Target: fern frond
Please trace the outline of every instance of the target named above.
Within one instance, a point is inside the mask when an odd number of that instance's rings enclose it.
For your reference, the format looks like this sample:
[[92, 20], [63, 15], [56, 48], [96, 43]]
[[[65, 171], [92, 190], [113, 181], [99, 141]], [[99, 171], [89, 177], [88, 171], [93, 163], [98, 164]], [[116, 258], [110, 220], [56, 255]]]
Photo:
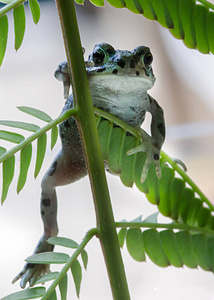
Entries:
[[[157, 21], [164, 27], [168, 28], [175, 38], [182, 39], [184, 43], [188, 48], [197, 49], [201, 52], [206, 54], [210, 52], [214, 54], [214, 4], [204, 0], [199, 1], [195, 0], [107, 0], [111, 5], [117, 8], [121, 8], [125, 7], [134, 13], [138, 14], [142, 14], [148, 19]], [[92, 0], [91, 2], [95, 5], [99, 6], [103, 6], [103, 1]], [[77, 3], [82, 3], [82, 1], [77, 1]]]
[[18, 145], [7, 151], [4, 147], [0, 147], [0, 163], [3, 162], [3, 185], [1, 203], [5, 201], [8, 191], [10, 185], [12, 181], [14, 173], [15, 159], [14, 154], [20, 151], [20, 170], [17, 187], [17, 192], [19, 193], [25, 185], [27, 177], [28, 171], [32, 156], [32, 142], [37, 139], [37, 154], [34, 175], [36, 177], [41, 169], [44, 160], [46, 149], [47, 143], [47, 139], [46, 132], [51, 129], [51, 150], [56, 143], [58, 136], [58, 130], [56, 126], [58, 124], [64, 120], [75, 114], [76, 110], [72, 109], [65, 112], [58, 117], [54, 120], [47, 114], [44, 112], [33, 108], [27, 107], [19, 107], [19, 111], [20, 110], [35, 117], [48, 123], [47, 125], [42, 128], [35, 124], [28, 123], [15, 121], [0, 121], [0, 125], [16, 128], [32, 132], [34, 132], [32, 135], [26, 138], [22, 135], [12, 132], [0, 130], [0, 139], [2, 139], [14, 143]]
[[194, 232], [182, 230], [177, 232], [168, 229], [160, 231], [156, 229], [148, 229], [143, 231], [139, 228], [122, 228], [123, 232], [123, 237], [122, 246], [125, 240], [128, 251], [131, 257], [137, 261], [146, 261], [146, 255], [157, 265], [161, 267], [173, 266], [178, 267], [188, 266], [190, 268], [195, 268], [200, 267], [204, 270], [214, 272], [214, 252], [213, 248], [214, 242], [214, 232], [211, 234], [197, 233], [197, 227]]
[[[8, 0], [1, 0], [0, 2], [8, 4], [1, 8], [0, 11], [0, 37], [1, 35], [0, 44], [0, 66], [1, 66], [5, 53], [6, 49], [8, 32], [8, 20], [6, 15], [5, 14], [11, 10], [13, 10], [14, 28], [15, 38], [15, 42], [14, 46], [17, 51], [20, 47], [23, 41], [25, 30], [25, 7], [23, 3], [27, 1], [25, 0], [16, 0], [12, 1]], [[29, 0], [29, 4], [30, 10], [31, 11], [34, 23], [37, 24], [40, 18], [40, 8], [39, 4], [37, 0]]]

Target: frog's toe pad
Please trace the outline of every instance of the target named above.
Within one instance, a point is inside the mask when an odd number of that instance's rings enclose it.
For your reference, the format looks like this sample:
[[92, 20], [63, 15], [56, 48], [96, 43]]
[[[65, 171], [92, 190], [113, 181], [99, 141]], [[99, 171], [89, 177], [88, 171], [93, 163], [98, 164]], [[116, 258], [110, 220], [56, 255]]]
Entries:
[[158, 178], [161, 178], [161, 171], [159, 159], [159, 155], [157, 154], [155, 154], [152, 158], [152, 156], [147, 154], [147, 157], [145, 161], [141, 175], [141, 180], [139, 181], [143, 184], [146, 179], [149, 169], [151, 162], [154, 161], [156, 174]]
[[20, 286], [24, 289], [28, 281], [31, 287], [34, 286], [35, 283], [37, 279], [41, 277], [43, 275], [50, 272], [49, 265], [41, 264], [31, 264], [27, 263], [22, 271], [13, 279], [12, 283], [14, 284], [17, 280], [21, 279]]

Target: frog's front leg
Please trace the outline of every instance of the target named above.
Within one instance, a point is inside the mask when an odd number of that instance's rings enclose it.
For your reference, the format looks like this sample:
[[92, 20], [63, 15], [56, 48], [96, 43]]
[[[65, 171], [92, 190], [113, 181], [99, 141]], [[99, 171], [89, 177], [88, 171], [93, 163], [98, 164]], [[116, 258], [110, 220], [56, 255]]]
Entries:
[[[41, 238], [34, 252], [34, 254], [53, 250], [53, 246], [47, 243], [47, 239], [58, 234], [57, 217], [57, 198], [55, 188], [57, 186], [66, 185], [77, 180], [86, 175], [86, 170], [85, 163], [80, 142], [75, 145], [73, 143], [72, 148], [68, 149], [68, 145], [64, 147], [63, 151], [61, 150], [57, 157], [56, 157], [48, 171], [46, 173], [42, 181], [41, 188], [42, 186], [41, 199], [41, 216], [43, 221], [44, 227], [44, 233]], [[50, 271], [49, 270], [49, 265], [35, 264], [31, 264], [27, 263], [24, 267], [22, 271], [15, 277], [12, 283], [14, 283], [21, 278], [20, 286], [24, 289], [28, 281], [31, 287], [33, 286], [37, 278]]]
[[157, 176], [159, 179], [161, 176], [161, 172], [159, 160], [161, 148], [164, 142], [165, 138], [165, 124], [163, 111], [155, 99], [148, 95], [150, 104], [148, 111], [152, 114], [151, 132], [152, 138], [143, 130], [139, 128], [142, 138], [142, 144], [128, 151], [127, 154], [130, 155], [141, 151], [146, 152], [146, 159], [143, 168], [141, 176], [141, 184], [145, 181], [150, 165], [153, 160]]

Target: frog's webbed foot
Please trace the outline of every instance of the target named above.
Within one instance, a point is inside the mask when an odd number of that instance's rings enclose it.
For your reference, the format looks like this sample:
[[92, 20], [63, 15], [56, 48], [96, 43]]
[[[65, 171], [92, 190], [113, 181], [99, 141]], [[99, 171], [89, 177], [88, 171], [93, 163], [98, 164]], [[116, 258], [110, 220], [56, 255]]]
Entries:
[[[35, 284], [36, 280], [45, 274], [50, 272], [50, 269], [48, 264], [38, 264], [26, 263], [23, 269], [12, 281], [13, 284], [20, 279], [21, 279], [20, 285], [23, 290], [28, 282], [31, 287]], [[38, 253], [50, 251], [53, 251], [53, 245], [48, 244], [46, 240], [47, 240], [47, 236], [43, 235], [38, 244], [33, 254]]]
[[153, 145], [152, 140], [152, 139], [145, 131], [140, 128], [140, 132], [142, 136], [143, 140], [141, 144], [138, 146], [132, 149], [127, 152], [127, 155], [131, 155], [140, 152], [146, 152], [146, 159], [142, 170], [141, 177], [141, 182], [142, 184], [145, 180], [147, 176], [149, 169], [151, 163], [154, 162], [156, 174], [159, 179], [161, 176], [161, 171], [159, 159], [160, 155], [160, 149], [159, 149]]
[[45, 274], [50, 272], [50, 270], [49, 265], [41, 264], [33, 264], [27, 263], [24, 267], [22, 271], [14, 278], [12, 282], [13, 284], [20, 279], [21, 279], [20, 285], [23, 290], [28, 282], [31, 287], [35, 285], [36, 280]]

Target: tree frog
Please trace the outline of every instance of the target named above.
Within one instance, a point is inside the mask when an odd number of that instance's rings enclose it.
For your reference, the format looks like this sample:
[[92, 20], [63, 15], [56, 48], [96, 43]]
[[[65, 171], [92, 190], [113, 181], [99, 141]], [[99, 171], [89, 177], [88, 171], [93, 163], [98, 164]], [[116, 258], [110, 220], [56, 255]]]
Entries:
[[[146, 112], [150, 112], [152, 116], [151, 129], [151, 136], [145, 135], [143, 129], [141, 132], [143, 141], [141, 145], [128, 151], [128, 155], [141, 151], [147, 152], [147, 158], [143, 168], [141, 179], [142, 183], [145, 179], [151, 162], [154, 161], [156, 169], [157, 176], [161, 177], [159, 162], [159, 156], [161, 148], [165, 138], [165, 123], [162, 109], [156, 101], [146, 92], [154, 85], [155, 79], [151, 65], [153, 60], [153, 57], [148, 47], [140, 46], [131, 51], [123, 50], [115, 50], [109, 43], [102, 43], [96, 45], [85, 63], [93, 105], [110, 113], [134, 127], [140, 128], [140, 125], [144, 122]], [[75, 119], [72, 117], [62, 122], [59, 126], [62, 148], [45, 174], [41, 184], [41, 215], [44, 226], [44, 232], [34, 252], [37, 253], [53, 250], [53, 246], [46, 242], [47, 239], [58, 234], [57, 215], [57, 204], [56, 187], [69, 184], [81, 178], [87, 174], [86, 166], [78, 128]], [[49, 271], [49, 265], [37, 265], [27, 263], [22, 271], [14, 278], [13, 283], [21, 278], [21, 287], [24, 288], [28, 281], [31, 287], [37, 278]], [[67, 99], [63, 111], [73, 107], [73, 96], [69, 94], [69, 89], [71, 82], [67, 61], [63, 61], [57, 68], [55, 72], [55, 77], [64, 83], [64, 95]]]

